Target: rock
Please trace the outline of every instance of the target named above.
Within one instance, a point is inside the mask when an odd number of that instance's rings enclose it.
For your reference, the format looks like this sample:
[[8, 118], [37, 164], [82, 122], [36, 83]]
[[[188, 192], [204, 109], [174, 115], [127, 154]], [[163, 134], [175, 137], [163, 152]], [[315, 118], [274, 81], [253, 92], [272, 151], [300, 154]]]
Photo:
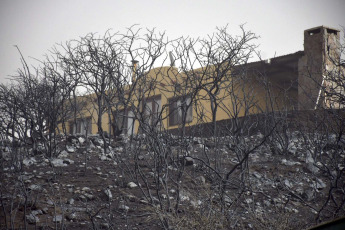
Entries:
[[54, 204], [54, 202], [52, 200], [48, 199], [47, 202], [47, 204], [53, 206]]
[[104, 145], [104, 141], [102, 139], [98, 138], [94, 138], [93, 141], [94, 145], [99, 146], [103, 146]]
[[49, 209], [46, 207], [45, 206], [42, 210], [43, 214], [47, 214]]
[[74, 221], [77, 220], [77, 214], [75, 212], [71, 212], [73, 213], [70, 213], [66, 215], [66, 219], [70, 221]]
[[253, 199], [249, 198], [246, 198], [245, 201], [245, 203], [249, 204], [253, 203]]
[[189, 201], [190, 199], [191, 198], [187, 195], [190, 195], [186, 192], [182, 190], [181, 190], [179, 194], [179, 197], [182, 203], [184, 201]]
[[66, 146], [67, 152], [70, 153], [74, 153], [76, 151], [75, 147], [71, 146]]
[[119, 210], [126, 211], [126, 213], [129, 209], [129, 207], [123, 204], [120, 204], [119, 206]]
[[86, 199], [90, 201], [95, 199], [95, 198], [92, 194], [87, 193], [83, 194], [84, 196], [84, 197], [88, 198]]
[[80, 144], [83, 144], [85, 142], [85, 138], [81, 137], [79, 137], [78, 140]]
[[203, 203], [199, 200], [195, 201], [190, 201], [191, 205], [195, 208], [201, 207], [199, 206]]
[[28, 215], [26, 215], [26, 219], [29, 224], [35, 224], [39, 222], [39, 218], [33, 214], [32, 213]]
[[194, 161], [192, 157], [184, 157], [183, 161], [185, 166], [190, 166], [194, 164]]
[[284, 180], [284, 184], [287, 188], [291, 188], [292, 186], [289, 180], [287, 179]]
[[231, 198], [227, 195], [225, 195], [224, 198], [223, 197], [225, 203], [229, 205], [230, 204], [233, 202]]
[[115, 151], [119, 153], [122, 153], [123, 152], [123, 148], [122, 147], [119, 147], [115, 148]]
[[322, 190], [322, 189], [326, 188], [326, 185], [321, 179], [317, 178], [316, 181], [316, 185], [315, 186], [318, 190]]
[[268, 200], [264, 200], [264, 205], [268, 207], [272, 206], [271, 205], [271, 202]]
[[189, 144], [187, 148], [188, 153], [189, 152], [192, 152], [194, 150], [193, 145]]
[[318, 173], [319, 169], [313, 164], [315, 163], [307, 163], [307, 165], [306, 166], [309, 171], [314, 174], [317, 173]]
[[67, 203], [68, 204], [69, 204], [73, 205], [75, 201], [73, 198], [72, 198], [68, 200]]
[[138, 200], [136, 196], [130, 194], [126, 194], [125, 196], [127, 200], [131, 201], [129, 202], [134, 202]]
[[50, 161], [54, 168], [55, 167], [64, 167], [68, 165], [64, 163], [64, 160], [55, 158], [56, 159], [53, 159]]
[[258, 179], [262, 178], [262, 175], [259, 173], [255, 171], [253, 172], [253, 176], [257, 178]]
[[136, 188], [138, 185], [133, 182], [130, 182], [126, 185], [130, 188]]
[[196, 181], [196, 182], [202, 185], [205, 185], [206, 181], [204, 176], [199, 176], [195, 179]]
[[[111, 229], [109, 223], [101, 223], [101, 229]], [[133, 227], [132, 230], [134, 229]]]
[[302, 197], [303, 198], [307, 200], [307, 201], [311, 201], [315, 198], [315, 194], [314, 189], [307, 189], [307, 190], [303, 192]]
[[61, 223], [62, 221], [62, 215], [57, 215], [53, 218], [53, 222], [57, 223]]
[[109, 151], [106, 155], [107, 158], [110, 158], [107, 160], [114, 158], [114, 153], [113, 152], [109, 150]]
[[41, 191], [42, 189], [43, 188], [39, 185], [33, 184], [28, 187], [28, 188], [33, 191]]
[[38, 215], [42, 215], [43, 213], [43, 211], [39, 209], [35, 210], [34, 210], [30, 213], [35, 216]]
[[69, 159], [63, 159], [63, 163], [67, 165], [75, 163], [74, 162], [74, 161]]
[[101, 155], [100, 158], [100, 160], [104, 161], [109, 160], [105, 155]]
[[88, 147], [87, 146], [87, 151], [89, 151], [89, 152], [96, 148], [92, 141], [90, 141]]
[[107, 196], [109, 200], [112, 200], [113, 197], [111, 192], [110, 189], [105, 189], [104, 192]]
[[78, 140], [78, 138], [74, 136], [68, 136], [67, 138], [67, 142], [73, 144], [77, 144]]
[[315, 166], [315, 162], [310, 151], [307, 151], [307, 152], [306, 156], [307, 154], [305, 161], [307, 165], [307, 168], [310, 172], [315, 173], [316, 173], [320, 170]]
[[284, 165], [288, 166], [301, 165], [301, 163], [299, 162], [289, 161], [285, 159], [284, 160], [283, 158], [281, 163]]
[[30, 157], [32, 158], [27, 158], [23, 160], [23, 164], [28, 167], [28, 166], [32, 165], [36, 163], [36, 161], [34, 157]]
[[196, 146], [196, 149], [203, 150], [205, 146], [202, 144], [196, 144], [195, 148]]
[[84, 192], [90, 192], [92, 190], [88, 187], [83, 187], [81, 190]]
[[69, 153], [65, 150], [61, 152], [58, 156], [59, 159], [67, 158], [69, 154], [67, 154]]

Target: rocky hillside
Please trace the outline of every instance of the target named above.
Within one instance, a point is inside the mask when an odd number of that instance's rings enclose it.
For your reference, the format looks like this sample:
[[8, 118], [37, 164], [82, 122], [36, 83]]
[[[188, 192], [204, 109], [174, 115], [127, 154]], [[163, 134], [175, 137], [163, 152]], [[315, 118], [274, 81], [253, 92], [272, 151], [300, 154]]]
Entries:
[[46, 154], [33, 151], [30, 146], [13, 149], [9, 147], [2, 147], [0, 183], [1, 198], [0, 225], [1, 229], [132, 229], [303, 229], [321, 222], [345, 215], [344, 170], [345, 161], [344, 146], [335, 143], [336, 137], [331, 135], [321, 139], [319, 135], [307, 135], [295, 132], [289, 134], [288, 142], [285, 148], [261, 134], [246, 137], [236, 141], [234, 137], [208, 138], [186, 137], [182, 139], [175, 136], [161, 134], [153, 137], [143, 135], [132, 139], [124, 138], [116, 141], [105, 139], [110, 145], [104, 149], [104, 140], [97, 136], [85, 137], [70, 136], [61, 140], [58, 145], [58, 155], [50, 159]]

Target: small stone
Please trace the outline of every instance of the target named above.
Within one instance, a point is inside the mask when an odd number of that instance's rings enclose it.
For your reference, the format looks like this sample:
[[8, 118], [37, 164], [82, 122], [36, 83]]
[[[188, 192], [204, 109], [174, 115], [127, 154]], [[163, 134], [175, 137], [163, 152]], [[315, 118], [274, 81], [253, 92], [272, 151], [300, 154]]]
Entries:
[[29, 189], [33, 191], [38, 191], [38, 192], [43, 190], [42, 186], [34, 184], [33, 184], [29, 186]]
[[82, 137], [79, 137], [78, 140], [80, 144], [83, 144], [85, 141], [86, 140]]
[[100, 156], [100, 160], [105, 161], [109, 159], [104, 155], [101, 155], [103, 156]]
[[94, 200], [95, 198], [92, 194], [86, 193], [83, 195], [89, 200]]
[[77, 214], [74, 212], [67, 214], [66, 217], [67, 220], [72, 221], [77, 220]]
[[52, 158], [51, 163], [54, 167], [64, 167], [68, 165], [64, 163], [64, 160], [60, 159], [53, 159]]
[[58, 215], [53, 218], [53, 222], [57, 223], [61, 223], [62, 221], [62, 215]]
[[64, 151], [61, 152], [58, 156], [59, 159], [67, 158], [69, 154], [68, 153], [68, 152], [64, 150]]
[[30, 157], [32, 158], [27, 158], [23, 160], [23, 164], [26, 166], [28, 166], [32, 165], [36, 163], [36, 161], [34, 157]]
[[284, 185], [289, 188], [293, 187], [292, 186], [288, 179], [285, 179], [284, 181]]
[[256, 172], [253, 172], [254, 177], [256, 177], [258, 179], [262, 178], [262, 175], [259, 173], [255, 171]]
[[317, 178], [316, 181], [316, 188], [320, 190], [321, 190], [327, 187], [326, 186], [326, 185], [321, 179]]
[[205, 185], [206, 181], [204, 176], [199, 176], [196, 178], [196, 182], [201, 184], [204, 185]]
[[72, 197], [71, 199], [69, 199], [67, 203], [73, 205], [75, 201]]
[[27, 220], [29, 224], [34, 224], [39, 222], [39, 218], [33, 214], [28, 214], [30, 215], [26, 215], [26, 220]]
[[88, 192], [92, 190], [88, 187], [83, 187], [81, 190], [85, 192]]
[[68, 153], [73, 153], [77, 150], [72, 146], [66, 146], [66, 149]]
[[34, 210], [30, 213], [35, 216], [38, 215], [42, 215], [43, 213], [43, 211], [39, 209], [35, 210]]
[[109, 200], [112, 200], [113, 197], [111, 192], [110, 189], [105, 189], [104, 192], [107, 196]]
[[128, 193], [125, 197], [131, 202], [135, 202], [137, 199], [137, 197], [133, 195], [129, 194]]
[[130, 182], [126, 185], [130, 188], [136, 188], [138, 185], [133, 182]]
[[50, 205], [54, 205], [53, 201], [49, 199], [48, 201], [47, 199], [47, 204]]
[[126, 211], [130, 210], [129, 209], [129, 207], [123, 204], [120, 204], [119, 206], [119, 210]]
[[245, 201], [248, 205], [249, 204], [253, 203], [253, 200], [250, 198], [246, 198]]
[[185, 157], [184, 160], [185, 167], [186, 166], [190, 166], [194, 164], [194, 162], [193, 158], [189, 157]]

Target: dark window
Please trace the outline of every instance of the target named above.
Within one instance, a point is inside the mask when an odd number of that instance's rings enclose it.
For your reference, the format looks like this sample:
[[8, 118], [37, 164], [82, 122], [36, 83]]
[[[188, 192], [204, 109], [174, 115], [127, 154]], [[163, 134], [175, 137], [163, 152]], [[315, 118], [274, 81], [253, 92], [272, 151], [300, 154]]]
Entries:
[[169, 100], [169, 126], [173, 126], [175, 125], [182, 124], [184, 120], [187, 124], [193, 120], [193, 116], [192, 112], [193, 112], [191, 97], [189, 96], [184, 96], [186, 97], [182, 97], [174, 98]]
[[92, 122], [91, 117], [87, 117], [89, 118], [77, 119], [75, 123], [74, 122], [70, 122], [70, 133], [73, 134], [81, 134], [83, 135], [88, 134], [92, 134]]
[[160, 127], [160, 123], [161, 105], [161, 96], [155, 96], [146, 99], [143, 104], [143, 108], [144, 122], [149, 125], [154, 126]]
[[131, 135], [132, 135], [135, 130], [135, 118], [134, 113], [130, 110], [129, 110], [126, 112], [123, 110], [119, 111], [117, 111], [113, 113], [114, 120], [113, 125], [113, 131], [115, 136], [122, 134]]

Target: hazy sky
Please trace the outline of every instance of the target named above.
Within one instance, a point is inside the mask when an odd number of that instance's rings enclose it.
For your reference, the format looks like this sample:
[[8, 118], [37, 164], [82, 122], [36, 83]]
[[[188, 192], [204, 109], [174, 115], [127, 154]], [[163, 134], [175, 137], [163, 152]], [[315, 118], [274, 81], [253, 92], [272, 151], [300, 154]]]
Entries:
[[134, 24], [140, 24], [141, 27], [156, 28], [160, 31], [165, 31], [171, 39], [183, 36], [202, 37], [215, 31], [215, 27], [228, 25], [235, 35], [239, 32], [238, 28], [240, 24], [246, 23], [245, 28], [260, 36], [258, 43], [264, 59], [268, 58], [292, 53], [303, 49], [303, 31], [309, 28], [324, 25], [341, 29], [341, 26], [345, 26], [345, 0], [226, 0], [202, 0], [196, 1], [188, 0], [132, 0], [128, 1], [112, 0], [6, 0], [0, 0], [0, 82], [4, 82], [8, 75], [13, 75], [21, 65], [19, 55], [14, 45], [18, 45], [24, 56], [30, 64], [37, 66], [38, 62], [31, 58], [43, 59], [43, 55], [55, 44], [79, 37], [91, 32], [96, 32], [103, 34], [106, 30], [111, 28], [115, 31], [123, 31], [128, 27]]

